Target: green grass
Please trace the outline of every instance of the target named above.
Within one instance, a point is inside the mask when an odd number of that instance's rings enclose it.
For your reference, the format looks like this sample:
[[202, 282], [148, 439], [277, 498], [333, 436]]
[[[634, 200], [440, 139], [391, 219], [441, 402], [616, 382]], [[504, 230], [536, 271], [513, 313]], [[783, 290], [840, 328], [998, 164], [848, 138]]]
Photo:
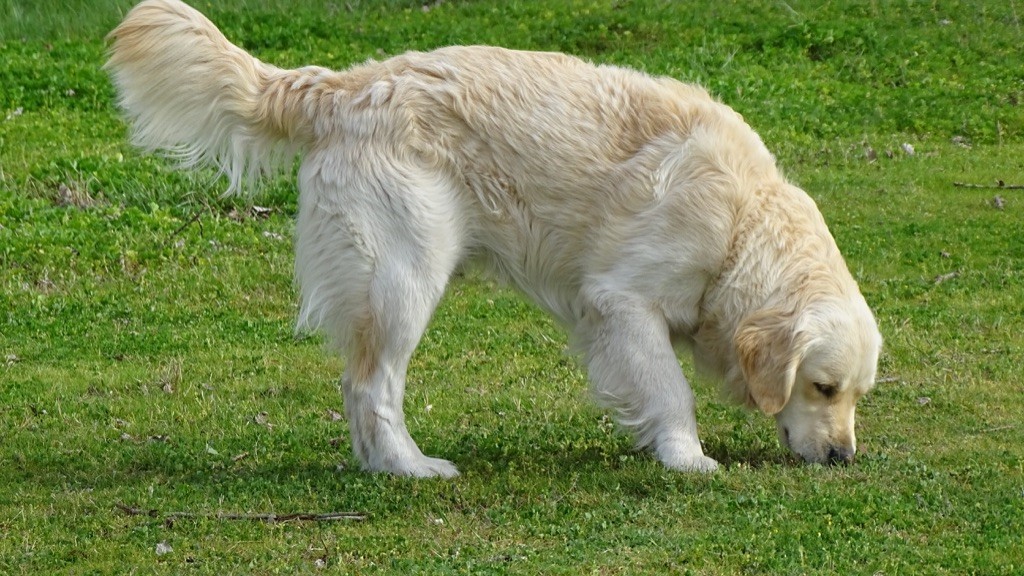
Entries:
[[[777, 444], [771, 420], [723, 403], [712, 382], [696, 381], [705, 450], [726, 465], [711, 477], [671, 473], [640, 452], [586, 398], [586, 381], [557, 326], [513, 293], [474, 276], [454, 282], [412, 363], [406, 407], [410, 429], [425, 451], [454, 460], [464, 475], [453, 481], [421, 481], [360, 473], [351, 456], [336, 381], [344, 364], [322, 352], [319, 338], [294, 338], [291, 236], [296, 199], [290, 178], [271, 181], [253, 198], [220, 199], [224, 185], [209, 173], [181, 174], [128, 148], [102, 66], [105, 36], [130, 2], [0, 0], [0, 573], [346, 573], [1016, 574], [1024, 570], [1024, 191], [954, 187], [953, 182], [1024, 184], [1024, 73], [1020, 53], [1024, 3], [971, 1], [771, 2], [444, 2], [424, 10], [419, 2], [204, 1], [196, 3], [234, 40], [277, 65], [321, 64], [337, 67], [410, 49], [476, 43], [569, 52], [704, 84], [745, 116], [777, 154], [787, 173], [817, 199], [887, 338], [878, 389], [862, 401], [857, 419], [861, 453], [852, 467], [832, 469], [794, 464]], [[209, 517], [215, 513], [324, 512], [366, 512], [367, 521], [260, 523]], [[153, 516], [126, 516], [117, 503], [158, 512]]]

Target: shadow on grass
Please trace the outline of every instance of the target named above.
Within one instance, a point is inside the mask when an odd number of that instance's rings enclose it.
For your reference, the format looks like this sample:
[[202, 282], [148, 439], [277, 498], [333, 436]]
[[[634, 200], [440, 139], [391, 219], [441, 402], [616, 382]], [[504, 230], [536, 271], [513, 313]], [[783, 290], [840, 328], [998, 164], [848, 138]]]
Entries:
[[452, 460], [464, 476], [450, 481], [399, 478], [361, 471], [346, 441], [333, 445], [329, 438], [310, 429], [286, 435], [269, 437], [244, 432], [217, 440], [217, 450], [194, 438], [103, 442], [82, 438], [23, 451], [15, 456], [0, 476], [14, 492], [45, 500], [55, 494], [91, 493], [96, 500], [112, 507], [119, 503], [142, 508], [178, 508], [197, 513], [221, 510], [291, 512], [353, 511], [379, 515], [408, 514], [408, 506], [423, 507], [446, 498], [484, 508], [495, 495], [513, 501], [582, 492], [624, 495], [629, 498], [672, 498], [674, 493], [706, 491], [734, 467], [753, 469], [800, 466], [780, 448], [753, 439], [708, 437], [705, 449], [707, 455], [718, 460], [724, 469], [714, 476], [668, 472], [649, 451], [635, 449], [628, 436], [577, 423], [521, 420], [511, 424], [437, 431], [440, 435], [419, 434], [420, 446], [428, 454]]

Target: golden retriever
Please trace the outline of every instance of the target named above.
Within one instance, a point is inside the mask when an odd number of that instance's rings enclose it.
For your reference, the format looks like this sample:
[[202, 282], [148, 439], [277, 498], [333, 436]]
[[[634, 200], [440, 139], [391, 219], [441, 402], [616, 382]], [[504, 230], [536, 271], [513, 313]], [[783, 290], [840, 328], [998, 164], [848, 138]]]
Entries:
[[407, 431], [403, 410], [407, 364], [451, 276], [459, 266], [473, 261], [517, 288], [565, 325], [587, 368], [594, 396], [670, 469], [712, 471], [718, 463], [704, 454], [697, 432], [694, 396], [676, 357], [674, 343], [692, 350], [697, 363], [721, 377], [734, 398], [775, 417], [782, 443], [808, 462], [847, 463], [855, 456], [854, 404], [873, 387], [881, 340], [874, 318], [811, 197], [785, 180], [760, 138], [737, 113], [694, 86], [613, 66], [596, 66], [568, 55], [471, 46], [410, 53], [337, 71], [316, 67], [285, 70], [263, 63], [229, 42], [207, 18], [178, 0], [145, 0], [110, 34], [109, 69], [138, 146], [174, 152], [187, 166], [214, 164], [226, 174], [234, 191], [245, 181], [301, 153], [295, 275], [302, 294], [298, 328], [320, 330], [347, 360], [342, 385], [353, 449], [364, 469], [416, 476], [455, 476], [453, 463], [424, 455]]

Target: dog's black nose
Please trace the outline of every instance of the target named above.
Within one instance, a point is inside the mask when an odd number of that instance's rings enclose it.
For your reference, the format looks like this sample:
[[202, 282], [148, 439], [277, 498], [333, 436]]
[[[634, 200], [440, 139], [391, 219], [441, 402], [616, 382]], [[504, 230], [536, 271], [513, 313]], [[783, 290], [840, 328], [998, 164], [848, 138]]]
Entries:
[[853, 462], [854, 458], [854, 452], [852, 448], [848, 447], [839, 447], [833, 446], [829, 448], [828, 459], [828, 463], [831, 465], [847, 465]]

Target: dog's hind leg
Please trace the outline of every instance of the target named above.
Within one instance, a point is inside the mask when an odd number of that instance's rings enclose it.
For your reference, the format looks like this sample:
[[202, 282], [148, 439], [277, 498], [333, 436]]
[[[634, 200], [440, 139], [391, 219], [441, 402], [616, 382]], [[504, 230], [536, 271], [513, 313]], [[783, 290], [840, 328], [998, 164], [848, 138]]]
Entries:
[[304, 180], [297, 234], [297, 273], [304, 303], [299, 325], [320, 326], [348, 358], [342, 381], [345, 408], [354, 452], [366, 470], [421, 477], [458, 475], [453, 463], [424, 455], [407, 431], [403, 407], [407, 365], [427, 325], [460, 256], [460, 235], [450, 187], [440, 178], [432, 178], [411, 168], [400, 170], [395, 164], [382, 162], [374, 167], [346, 172], [342, 182], [325, 182], [319, 170]]
[[454, 465], [445, 460], [425, 456], [411, 437], [406, 427], [403, 405], [407, 365], [445, 285], [425, 282], [417, 273], [398, 264], [376, 268], [370, 290], [370, 308], [350, 346], [349, 363], [342, 380], [346, 416], [349, 422], [353, 449], [366, 470], [421, 477], [436, 476], [450, 477], [458, 474]]
[[639, 445], [652, 448], [656, 456], [669, 468], [686, 471], [711, 471], [717, 468], [717, 462], [703, 454], [697, 432], [694, 396], [672, 347], [667, 326], [664, 320], [652, 305], [617, 295], [604, 295], [594, 304], [576, 329], [577, 343], [583, 349], [594, 396], [597, 402], [616, 411], [619, 423], [633, 432]]

